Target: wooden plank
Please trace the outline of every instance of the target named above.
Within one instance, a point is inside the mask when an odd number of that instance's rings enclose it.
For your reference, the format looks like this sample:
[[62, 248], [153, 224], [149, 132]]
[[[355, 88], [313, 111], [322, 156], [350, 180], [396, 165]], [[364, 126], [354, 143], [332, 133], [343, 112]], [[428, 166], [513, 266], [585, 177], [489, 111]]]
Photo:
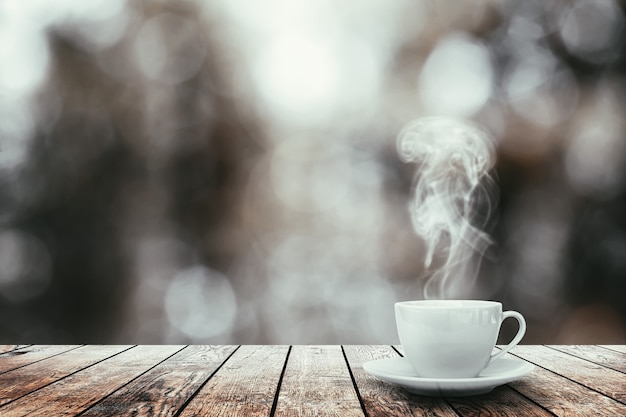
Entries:
[[357, 396], [340, 346], [293, 346], [289, 356], [276, 406], [276, 415], [283, 416], [339, 416], [343, 417], [364, 415]]
[[620, 372], [598, 365], [562, 352], [556, 351], [545, 346], [518, 345], [511, 353], [515, 355], [589, 387], [617, 400], [626, 403], [626, 383], [624, 383], [624, 375]]
[[32, 417], [44, 417], [66, 415], [75, 415], [113, 392], [173, 354], [183, 348], [183, 346], [137, 346], [60, 380], [0, 407], [0, 416], [7, 417], [27, 416]]
[[495, 388], [492, 392], [482, 395], [472, 397], [454, 398], [447, 399], [461, 416], [467, 417], [490, 416], [512, 416], [519, 417], [523, 416], [542, 417], [551, 417], [553, 414], [529, 400], [529, 399], [517, 392], [507, 385], [503, 385]]
[[532, 373], [523, 377], [519, 380], [507, 384], [512, 388], [559, 416], [584, 417], [619, 416], [626, 415], [626, 406], [617, 401], [548, 370], [537, 367]]
[[288, 346], [241, 346], [223, 365], [184, 409], [179, 417], [204, 416], [269, 416], [289, 348]]
[[442, 399], [416, 396], [394, 385], [379, 380], [363, 370], [363, 364], [368, 361], [386, 358], [399, 357], [398, 353], [389, 346], [361, 346], [347, 345], [343, 348], [363, 403], [369, 417], [388, 416], [457, 416], [456, 412]]
[[9, 352], [24, 348], [24, 347], [31, 346], [29, 345], [0, 345], [0, 355]]
[[626, 354], [610, 350], [599, 346], [579, 345], [550, 345], [549, 347], [556, 350], [593, 362], [599, 365], [607, 367], [621, 372], [626, 373]]
[[598, 345], [604, 348], [612, 350], [623, 353], [626, 353], [626, 345]]
[[0, 374], [24, 366], [43, 360], [80, 347], [80, 345], [34, 345], [29, 347], [8, 352], [1, 356], [0, 357]]
[[111, 416], [121, 417], [126, 416], [173, 416], [227, 358], [235, 350], [237, 346], [188, 346], [130, 383], [82, 413], [80, 417]]
[[0, 405], [8, 403], [71, 374], [130, 348], [132, 346], [85, 346], [18, 368], [0, 375]]

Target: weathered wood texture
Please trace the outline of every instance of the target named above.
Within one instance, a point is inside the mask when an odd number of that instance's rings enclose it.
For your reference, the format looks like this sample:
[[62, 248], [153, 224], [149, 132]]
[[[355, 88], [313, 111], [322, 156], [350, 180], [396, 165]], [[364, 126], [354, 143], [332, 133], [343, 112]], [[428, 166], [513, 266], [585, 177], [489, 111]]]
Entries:
[[452, 399], [449, 399], [450, 403], [457, 411], [460, 415], [465, 417], [492, 416], [525, 416], [548, 417], [552, 416], [552, 413], [530, 401], [524, 396], [507, 386], [501, 386], [496, 388], [491, 392], [481, 396]]
[[29, 346], [30, 345], [0, 345], [0, 354], [2, 354], [16, 350]]
[[213, 373], [236, 348], [232, 346], [189, 346], [175, 354], [166, 361], [162, 362], [147, 372], [87, 410], [80, 416], [118, 416], [173, 416], [185, 403], [210, 377]]
[[463, 398], [432, 398], [413, 395], [396, 386], [379, 381], [362, 370], [366, 361], [400, 356], [403, 352], [400, 346], [214, 346], [48, 346], [0, 345], [0, 416], [168, 416], [177, 417], [208, 416], [443, 416], [626, 416], [626, 346], [517, 346], [508, 354], [536, 364], [535, 370], [519, 380], [497, 388], [489, 394]]
[[24, 348], [11, 350], [0, 356], [0, 373], [2, 373], [42, 360], [79, 347], [79, 345], [67, 346], [63, 346], [59, 345], [55, 346], [43, 346], [35, 346]]
[[10, 371], [0, 375], [0, 405], [8, 403], [45, 386], [112, 356], [132, 346], [86, 346], [81, 348], [70, 350], [61, 355], [53, 356]]
[[587, 360], [596, 364], [604, 366], [621, 372], [626, 373], [626, 353], [621, 353], [598, 346], [569, 346], [560, 345], [556, 346], [549, 346], [550, 348]]
[[610, 350], [612, 350], [623, 353], [626, 353], [626, 345], [600, 345], [600, 346]]
[[548, 370], [584, 385], [584, 386], [626, 404], [626, 376], [622, 373], [571, 355], [543, 346], [518, 346], [510, 352], [523, 359], [536, 364]]
[[411, 394], [390, 384], [381, 382], [363, 370], [363, 364], [368, 361], [386, 358], [399, 357], [398, 353], [389, 346], [344, 346], [344, 351], [360, 393], [364, 405], [370, 417], [397, 416], [457, 416], [457, 414], [444, 399], [440, 398], [419, 397]]
[[626, 415], [626, 408], [619, 402], [575, 382], [562, 377], [557, 374], [542, 368], [537, 368], [529, 375], [509, 384], [514, 389], [558, 416], [619, 416]]
[[184, 410], [180, 417], [205, 416], [269, 416], [271, 412], [282, 370], [284, 366], [289, 348], [288, 346], [241, 346], [208, 382]]
[[276, 414], [280, 416], [336, 416], [341, 417], [360, 416], [364, 415], [340, 346], [293, 346], [291, 350], [283, 378], [276, 406]]
[[[106, 361], [102, 361], [35, 391], [3, 406], [0, 410], [1, 417], [15, 417], [19, 416], [40, 417], [75, 415], [116, 390], [182, 348], [182, 346], [137, 346], [113, 356]], [[107, 347], [93, 347], [105, 349]], [[13, 382], [19, 384], [19, 380]]]

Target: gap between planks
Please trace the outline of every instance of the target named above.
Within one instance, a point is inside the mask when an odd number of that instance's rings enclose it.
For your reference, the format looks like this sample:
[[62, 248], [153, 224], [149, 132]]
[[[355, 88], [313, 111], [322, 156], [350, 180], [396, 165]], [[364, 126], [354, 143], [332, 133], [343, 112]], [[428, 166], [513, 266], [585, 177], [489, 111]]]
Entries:
[[[146, 346], [132, 346], [98, 361], [35, 390], [5, 405], [0, 408], [3, 417], [21, 416], [25, 415], [46, 417], [52, 415], [76, 415], [82, 412], [101, 399], [116, 391], [185, 347], [183, 346], [168, 346], [164, 347]], [[110, 348], [106, 346], [86, 346], [96, 351]], [[118, 372], [121, 366], [126, 372]]]
[[609, 350], [599, 346], [593, 345], [545, 345], [549, 348], [559, 352], [571, 355], [575, 357], [612, 370], [624, 373], [626, 373], [626, 355], [620, 352]]

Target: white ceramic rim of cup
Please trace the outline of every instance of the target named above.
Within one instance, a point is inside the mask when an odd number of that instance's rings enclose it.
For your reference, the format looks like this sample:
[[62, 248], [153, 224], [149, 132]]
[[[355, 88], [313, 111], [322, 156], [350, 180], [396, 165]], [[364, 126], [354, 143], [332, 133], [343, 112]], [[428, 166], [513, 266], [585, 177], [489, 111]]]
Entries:
[[450, 308], [461, 309], [465, 308], [470, 309], [480, 307], [489, 307], [502, 306], [501, 302], [486, 300], [413, 300], [411, 301], [404, 301], [396, 302], [397, 306], [421, 309], [448, 309]]

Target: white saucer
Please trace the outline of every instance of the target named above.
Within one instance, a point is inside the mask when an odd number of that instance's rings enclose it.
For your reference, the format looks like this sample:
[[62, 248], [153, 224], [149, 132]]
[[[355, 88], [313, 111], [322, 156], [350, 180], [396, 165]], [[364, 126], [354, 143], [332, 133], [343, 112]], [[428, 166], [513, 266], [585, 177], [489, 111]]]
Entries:
[[406, 358], [401, 357], [397, 358], [389, 358], [371, 361], [364, 363], [363, 367], [365, 371], [381, 380], [399, 385], [411, 393], [427, 396], [470, 396], [488, 393], [497, 386], [511, 382], [529, 373], [534, 369], [534, 365], [517, 358], [501, 358], [495, 361], [481, 372], [479, 376], [474, 378], [456, 378], [446, 379], [417, 377], [414, 371]]

